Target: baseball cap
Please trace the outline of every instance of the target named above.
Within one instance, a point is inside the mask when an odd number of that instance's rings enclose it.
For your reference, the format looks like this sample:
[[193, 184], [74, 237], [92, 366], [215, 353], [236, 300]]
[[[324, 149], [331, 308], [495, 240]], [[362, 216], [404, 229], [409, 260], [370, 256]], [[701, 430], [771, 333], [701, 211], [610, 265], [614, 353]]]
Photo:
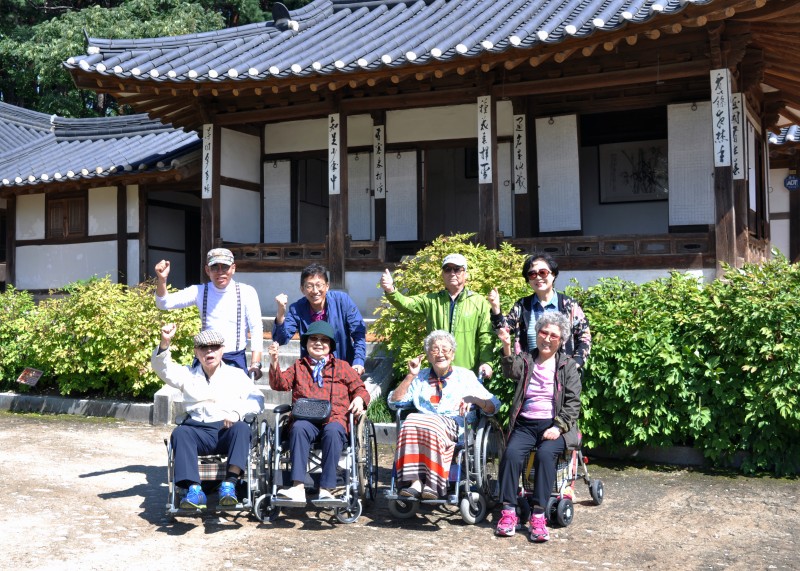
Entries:
[[463, 255], [455, 253], [456, 254], [450, 254], [445, 257], [442, 263], [442, 268], [449, 264], [454, 266], [463, 267], [466, 271], [467, 267], [467, 260]]
[[207, 265], [211, 266], [216, 264], [233, 265], [234, 261], [233, 253], [229, 250], [224, 248], [216, 248], [209, 251], [207, 255]]

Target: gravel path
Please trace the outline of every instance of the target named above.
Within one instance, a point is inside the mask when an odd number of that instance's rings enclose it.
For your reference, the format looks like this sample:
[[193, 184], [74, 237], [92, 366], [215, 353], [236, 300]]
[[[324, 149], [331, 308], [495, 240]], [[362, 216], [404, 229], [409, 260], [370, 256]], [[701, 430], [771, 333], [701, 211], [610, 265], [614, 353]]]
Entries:
[[[262, 524], [249, 517], [189, 519], [170, 524], [163, 515], [166, 500], [164, 439], [170, 428], [113, 421], [61, 416], [46, 417], [0, 413], [0, 458], [4, 504], [0, 542], [0, 569], [184, 569], [201, 566], [207, 569], [531, 569], [796, 569], [800, 520], [797, 481], [709, 474], [677, 468], [645, 468], [610, 464], [590, 465], [594, 476], [603, 478], [607, 498], [601, 507], [592, 505], [587, 488], [580, 482], [574, 523], [566, 528], [551, 528], [551, 542], [535, 546], [521, 533], [512, 538], [495, 538], [491, 519], [477, 526], [464, 525], [457, 511], [428, 511], [409, 521], [393, 521], [382, 498], [353, 525], [338, 524], [329, 512], [288, 510], [274, 523]], [[388, 482], [388, 448], [381, 461], [381, 481]]]

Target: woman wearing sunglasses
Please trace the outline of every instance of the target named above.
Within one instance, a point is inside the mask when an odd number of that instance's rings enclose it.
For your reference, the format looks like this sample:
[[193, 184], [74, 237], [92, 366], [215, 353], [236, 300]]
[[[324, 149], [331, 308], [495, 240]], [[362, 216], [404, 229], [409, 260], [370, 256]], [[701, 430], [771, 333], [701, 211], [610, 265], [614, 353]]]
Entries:
[[583, 311], [575, 300], [554, 289], [554, 283], [559, 272], [557, 263], [548, 253], [536, 253], [527, 257], [522, 268], [522, 274], [533, 291], [532, 295], [517, 300], [509, 313], [504, 317], [501, 312], [500, 296], [496, 287], [491, 291], [488, 297], [491, 308], [491, 319], [493, 328], [497, 331], [502, 328], [512, 331], [516, 339], [516, 352], [524, 351], [529, 352], [537, 347], [537, 337], [532, 325], [546, 312], [555, 311], [564, 315], [568, 320], [571, 330], [562, 348], [567, 356], [571, 356], [580, 368], [584, 366], [591, 349], [591, 336], [588, 321]]

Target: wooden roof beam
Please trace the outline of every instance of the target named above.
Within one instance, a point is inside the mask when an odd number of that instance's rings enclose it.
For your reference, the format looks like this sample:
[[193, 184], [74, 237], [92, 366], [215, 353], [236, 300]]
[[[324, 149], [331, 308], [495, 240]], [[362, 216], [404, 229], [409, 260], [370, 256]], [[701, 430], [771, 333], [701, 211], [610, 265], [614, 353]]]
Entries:
[[563, 63], [567, 59], [575, 52], [577, 51], [577, 48], [573, 48], [564, 50], [555, 54], [554, 61], [558, 63]]
[[529, 58], [529, 64], [533, 67], [537, 67], [552, 57], [552, 53], [545, 53], [539, 55], [533, 56]]

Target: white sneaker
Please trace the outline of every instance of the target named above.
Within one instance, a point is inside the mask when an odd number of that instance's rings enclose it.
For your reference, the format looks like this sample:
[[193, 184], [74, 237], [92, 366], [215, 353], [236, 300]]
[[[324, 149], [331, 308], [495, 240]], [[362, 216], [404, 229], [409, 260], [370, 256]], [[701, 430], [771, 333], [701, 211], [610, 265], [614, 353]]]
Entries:
[[296, 502], [302, 503], [306, 504], [306, 496], [304, 487], [291, 487], [282, 489], [277, 492], [277, 496], [282, 499], [287, 499]]
[[321, 500], [325, 501], [334, 500], [336, 499], [334, 495], [332, 494], [330, 490], [321, 488], [318, 495], [318, 500]]

